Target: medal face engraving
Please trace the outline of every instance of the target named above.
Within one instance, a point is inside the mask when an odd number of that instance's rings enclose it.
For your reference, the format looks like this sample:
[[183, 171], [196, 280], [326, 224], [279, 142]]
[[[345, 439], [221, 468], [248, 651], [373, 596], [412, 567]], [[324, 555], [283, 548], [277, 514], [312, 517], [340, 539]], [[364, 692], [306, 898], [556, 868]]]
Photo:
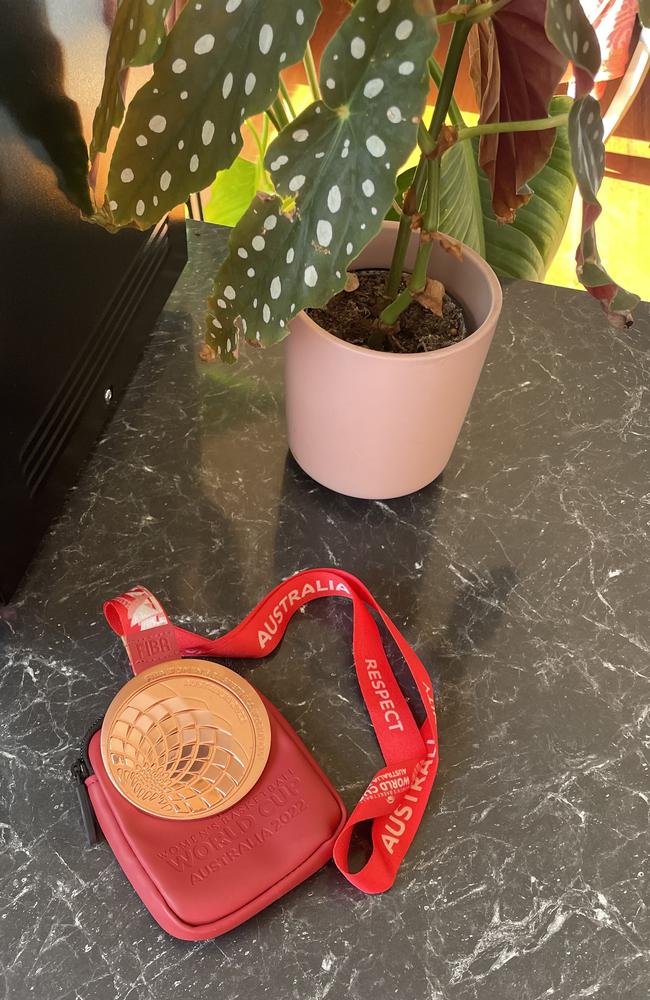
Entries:
[[122, 688], [109, 707], [101, 730], [101, 752], [106, 771], [116, 788], [133, 804], [144, 811], [162, 818], [188, 820], [208, 817], [230, 808], [253, 788], [265, 767], [270, 749], [270, 723], [266, 709], [259, 695], [248, 682], [223, 665], [201, 660], [183, 659], [166, 662], [137, 675]]

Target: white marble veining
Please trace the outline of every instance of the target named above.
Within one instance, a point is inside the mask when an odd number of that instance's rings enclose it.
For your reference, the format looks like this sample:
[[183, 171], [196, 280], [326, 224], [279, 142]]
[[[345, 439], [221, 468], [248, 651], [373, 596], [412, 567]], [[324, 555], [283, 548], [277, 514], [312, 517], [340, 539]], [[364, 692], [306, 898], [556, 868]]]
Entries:
[[[17, 1000], [165, 1000], [178, 997], [412, 1000], [646, 1000], [650, 981], [650, 672], [648, 616], [648, 309], [641, 307], [637, 329], [622, 334], [608, 330], [596, 304], [581, 293], [522, 283], [507, 285], [502, 321], [466, 427], [441, 480], [412, 498], [369, 503], [341, 498], [312, 483], [287, 456], [282, 420], [281, 349], [249, 353], [237, 369], [204, 368], [196, 359], [192, 338], [199, 338], [208, 281], [224, 239], [217, 229], [191, 225], [191, 266], [174, 292], [130, 389], [13, 602], [0, 612], [3, 661], [0, 675], [1, 997]], [[194, 945], [174, 940], [157, 927], [122, 875], [105, 843], [86, 849], [67, 770], [88, 722], [102, 713], [126, 675], [126, 655], [100, 615], [102, 600], [139, 581], [160, 596], [177, 623], [213, 634], [234, 624], [282, 576], [318, 564], [336, 564], [359, 575], [402, 628], [431, 670], [439, 710], [441, 768], [426, 820], [391, 892], [363, 897], [331, 865], [248, 923], [220, 939]], [[330, 600], [311, 607], [294, 621], [280, 650], [260, 667], [238, 666], [282, 709], [352, 806], [380, 760], [351, 668], [349, 608]]]

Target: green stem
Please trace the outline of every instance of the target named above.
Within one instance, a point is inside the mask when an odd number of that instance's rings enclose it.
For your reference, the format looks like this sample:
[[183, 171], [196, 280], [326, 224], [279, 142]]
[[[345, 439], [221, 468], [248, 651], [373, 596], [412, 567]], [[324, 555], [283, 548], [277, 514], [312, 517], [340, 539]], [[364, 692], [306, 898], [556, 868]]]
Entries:
[[271, 123], [274, 127], [277, 133], [281, 132], [283, 127], [280, 122], [276, 116], [274, 109], [274, 105], [272, 105], [266, 110], [266, 114]]
[[[452, 124], [458, 127], [464, 127], [465, 123], [455, 98], [452, 96], [450, 100], [447, 115]], [[433, 55], [428, 59], [428, 68], [435, 85], [439, 90], [442, 78], [442, 69]]]
[[[468, 186], [465, 193], [467, 200], [473, 203], [472, 211], [480, 218], [482, 213], [479, 177], [475, 167], [474, 154], [468, 147], [460, 147], [468, 166]], [[448, 109], [447, 120], [458, 129], [466, 127], [465, 121], [456, 100], [452, 96]], [[438, 87], [442, 75], [442, 71], [435, 58], [431, 57], [429, 61], [429, 71], [432, 78]], [[485, 256], [485, 240], [482, 228], [479, 233], [479, 243], [477, 249]]]
[[568, 122], [568, 114], [560, 114], [539, 119], [519, 121], [510, 121], [482, 124], [476, 126], [459, 128], [457, 137], [459, 141], [472, 138], [476, 136], [505, 133], [525, 132], [543, 130], [564, 125]]
[[280, 78], [279, 85], [281, 94], [284, 101], [287, 107], [292, 119], [295, 119], [296, 113], [287, 88], [281, 76]]
[[[263, 141], [260, 136], [251, 118], [246, 120], [246, 125], [254, 139], [258, 150], [258, 155], [261, 160], [265, 154], [265, 149], [263, 145]], [[267, 120], [265, 117], [265, 124]]]
[[316, 101], [321, 99], [321, 94], [316, 67], [310, 43], [308, 41], [303, 61], [307, 77], [312, 93], [313, 97]]
[[441, 172], [441, 157], [434, 159], [427, 162], [427, 199], [423, 222], [423, 231], [430, 232], [437, 232], [439, 227], [440, 186]]
[[[411, 218], [403, 211], [400, 217], [398, 230], [390, 269], [386, 285], [385, 294], [387, 298], [394, 299], [398, 291], [401, 281], [406, 253], [410, 241], [411, 233], [410, 224]], [[384, 310], [382, 317], [386, 311]]]
[[271, 108], [278, 122], [279, 122], [282, 129], [289, 125], [289, 119], [280, 97], [279, 96], [272, 102]]
[[414, 301], [408, 288], [398, 294], [397, 297], [380, 313], [379, 321], [382, 325], [389, 326], [393, 325], [402, 313]]
[[479, 4], [466, 14], [450, 12], [437, 16], [437, 25], [450, 23], [454, 24], [463, 21], [467, 21], [471, 24], [477, 23], [487, 18], [492, 16], [512, 0], [495, 0], [495, 2], [491, 2]]
[[[446, 117], [450, 102], [453, 98], [453, 92], [461, 60], [471, 23], [467, 19], [455, 23], [445, 64], [438, 86], [438, 94], [431, 123], [428, 132], [434, 146], [437, 141]], [[403, 211], [400, 219], [398, 233], [386, 287], [386, 296], [392, 299], [397, 295], [404, 267], [404, 261], [410, 238], [410, 216]], [[416, 209], [419, 209], [427, 178], [426, 160], [421, 158], [415, 173], [413, 184]], [[382, 322], [386, 309], [379, 318]]]
[[246, 120], [246, 125], [253, 137], [257, 147], [258, 157], [256, 164], [255, 186], [258, 190], [262, 185], [262, 181], [266, 184], [267, 178], [264, 162], [266, 151], [268, 145], [269, 119], [265, 114], [262, 120], [262, 132], [261, 137], [251, 118]]
[[268, 148], [269, 134], [269, 120], [267, 115], [263, 116], [262, 135], [262, 154], [258, 164], [258, 179], [257, 188], [262, 187], [260, 182], [263, 178], [265, 190], [273, 190], [273, 186], [265, 166], [265, 156]]
[[444, 68], [439, 86], [438, 94], [431, 123], [429, 128], [429, 132], [434, 142], [438, 139], [440, 131], [445, 120], [450, 102], [452, 98], [462, 56], [471, 26], [468, 22], [459, 22], [454, 27]]
[[[426, 286], [428, 274], [428, 264], [431, 251], [431, 242], [421, 239], [407, 289], [401, 292], [382, 312], [380, 316], [380, 322], [389, 326], [394, 324], [402, 313], [411, 303], [414, 295], [424, 290]], [[426, 162], [427, 180], [427, 197], [423, 223], [423, 232], [437, 232], [439, 224], [439, 212], [441, 157]]]
[[439, 90], [441, 85], [443, 71], [439, 64], [433, 55], [428, 59], [428, 69], [437, 89]]
[[423, 121], [420, 121], [417, 133], [417, 139], [418, 145], [422, 153], [426, 156], [434, 151], [435, 145]]

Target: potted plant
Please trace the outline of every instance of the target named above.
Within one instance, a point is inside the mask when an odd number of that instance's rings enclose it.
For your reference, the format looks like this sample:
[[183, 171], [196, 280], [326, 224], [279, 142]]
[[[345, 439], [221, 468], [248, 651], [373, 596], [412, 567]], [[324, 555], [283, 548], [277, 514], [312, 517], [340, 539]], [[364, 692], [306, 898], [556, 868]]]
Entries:
[[[533, 215], [526, 222], [529, 241], [556, 246], [570, 203], [573, 183], [568, 157], [584, 200], [583, 233], [577, 256], [579, 277], [617, 325], [628, 324], [636, 297], [617, 287], [598, 258], [593, 227], [600, 208], [596, 197], [604, 169], [603, 129], [598, 104], [589, 94], [600, 60], [598, 42], [578, 0], [492, 0], [452, 5], [449, 1], [357, 0], [330, 40], [316, 70], [309, 43], [320, 9], [319, 0], [214, 0], [188, 3], [167, 35], [170, 0], [122, 1], [115, 20], [102, 101], [96, 116], [94, 150], [104, 149], [112, 126], [121, 126], [111, 164], [105, 201], [93, 217], [113, 229], [132, 224], [145, 229], [233, 163], [242, 146], [241, 126], [253, 115], [264, 111], [278, 132], [264, 156], [265, 190], [257, 193], [231, 233], [228, 256], [217, 271], [207, 324], [205, 359], [235, 362], [242, 340], [264, 347], [286, 337], [286, 390], [289, 445], [296, 459], [315, 479], [343, 493], [372, 499], [410, 493], [434, 479], [447, 463], [473, 394], [502, 306], [498, 279], [479, 251], [490, 224], [496, 245], [505, 233], [522, 233], [521, 217], [552, 153], [567, 166], [541, 199], [550, 202], [562, 188], [559, 221]], [[467, 127], [452, 97], [465, 46], [480, 109], [479, 125]], [[281, 76], [284, 68], [304, 57], [314, 99], [295, 117]], [[152, 78], [139, 89], [125, 114], [119, 91], [127, 66], [154, 61]], [[574, 63], [576, 101], [550, 105], [568, 61]], [[443, 68], [433, 58], [441, 22], [454, 25]], [[492, 199], [481, 242], [474, 230], [486, 185]], [[431, 119], [423, 118], [432, 79], [438, 89]], [[414, 149], [420, 154], [415, 166], [399, 174]]]

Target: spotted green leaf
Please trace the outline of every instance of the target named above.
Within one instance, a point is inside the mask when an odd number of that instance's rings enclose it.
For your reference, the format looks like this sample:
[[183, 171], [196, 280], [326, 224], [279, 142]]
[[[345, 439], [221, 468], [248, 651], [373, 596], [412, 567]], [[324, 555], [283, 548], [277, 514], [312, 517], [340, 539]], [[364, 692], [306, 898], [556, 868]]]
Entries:
[[243, 146], [239, 128], [246, 118], [266, 109], [277, 94], [280, 70], [301, 58], [320, 10], [320, 0], [206, 0], [202, 3], [188, 2], [169, 36], [163, 55], [155, 64], [153, 76], [137, 93], [129, 106], [112, 159], [107, 188], [107, 209], [117, 226], [133, 222], [143, 230], [157, 221], [165, 212], [186, 200], [190, 193], [210, 185], [218, 171], [229, 167]]
[[631, 311], [639, 301], [639, 297], [617, 285], [604, 268], [597, 249], [595, 223], [602, 210], [597, 195], [604, 175], [605, 153], [602, 122], [599, 103], [592, 96], [585, 96], [574, 102], [569, 117], [568, 127], [573, 167], [583, 201], [581, 240], [576, 252], [577, 276], [589, 293], [601, 303], [611, 325], [622, 329], [632, 324]]
[[105, 151], [112, 128], [120, 125], [124, 114], [123, 90], [126, 72], [129, 67], [147, 65], [156, 59], [164, 44], [165, 38], [165, 19], [170, 8], [172, 0], [121, 0], [117, 9], [110, 37], [106, 60], [104, 80], [100, 102], [94, 115], [92, 140], [90, 149], [91, 157], [97, 153]]
[[258, 196], [232, 234], [228, 258], [217, 275], [208, 326], [208, 343], [227, 361], [234, 360], [240, 330], [250, 341], [270, 344], [286, 335], [288, 320], [305, 306], [322, 305], [344, 286], [346, 267], [377, 232], [394, 196], [396, 172], [415, 146], [417, 126], [428, 91], [427, 60], [438, 38], [432, 6], [421, 0], [358, 0], [324, 52], [319, 73], [323, 99], [313, 103], [274, 140], [265, 159], [278, 195], [268, 198]]
[[[604, 132], [599, 103], [589, 95], [574, 102], [570, 112], [568, 125], [573, 167], [583, 200], [591, 204], [597, 204], [597, 194], [603, 180], [605, 159]], [[600, 214], [600, 207], [596, 215]]]
[[593, 86], [595, 76], [601, 64], [601, 53], [597, 36], [582, 7], [580, 0], [546, 0], [545, 30], [548, 38], [563, 55], [573, 63], [576, 86], [576, 96], [580, 97], [589, 93]]

